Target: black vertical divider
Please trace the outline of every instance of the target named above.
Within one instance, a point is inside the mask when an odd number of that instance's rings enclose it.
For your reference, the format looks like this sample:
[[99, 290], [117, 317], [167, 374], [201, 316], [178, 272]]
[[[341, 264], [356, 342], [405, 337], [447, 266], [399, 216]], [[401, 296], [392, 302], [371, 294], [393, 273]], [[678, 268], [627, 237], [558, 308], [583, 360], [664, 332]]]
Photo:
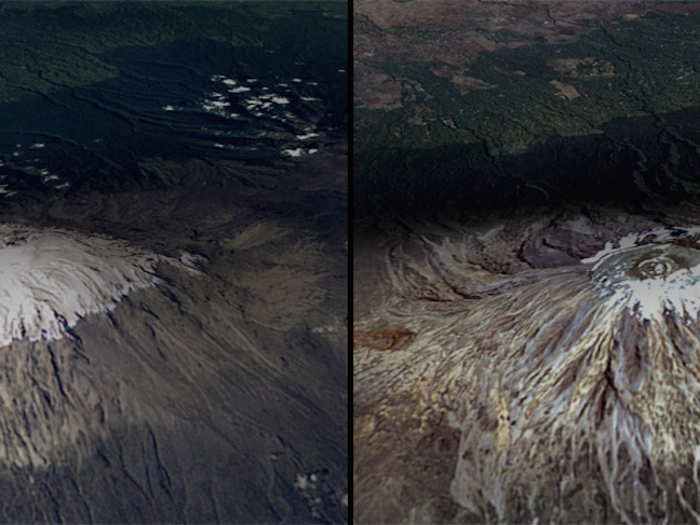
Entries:
[[348, 289], [347, 298], [348, 302], [347, 331], [348, 350], [350, 363], [348, 369], [349, 378], [348, 383], [350, 391], [348, 398], [349, 402], [348, 413], [348, 446], [349, 450], [348, 459], [349, 463], [348, 468], [349, 477], [348, 490], [348, 522], [353, 523], [353, 481], [352, 477], [353, 465], [353, 385], [352, 379], [353, 369], [353, 292], [354, 277], [353, 270], [353, 230], [354, 210], [353, 187], [353, 170], [354, 160], [353, 156], [354, 134], [353, 85], [354, 72], [353, 53], [353, 0], [348, 0], [348, 63], [347, 67], [348, 95], [348, 143], [347, 202], [348, 222], [347, 226], [348, 244]]

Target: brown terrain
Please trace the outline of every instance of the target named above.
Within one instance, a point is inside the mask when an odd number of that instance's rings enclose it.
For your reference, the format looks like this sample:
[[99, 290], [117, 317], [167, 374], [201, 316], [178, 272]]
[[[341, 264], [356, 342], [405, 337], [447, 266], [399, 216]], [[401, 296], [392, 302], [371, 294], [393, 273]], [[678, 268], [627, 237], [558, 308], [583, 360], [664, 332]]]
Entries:
[[[535, 1], [531, 0], [494, 1], [478, 0], [414, 0], [408, 3], [399, 3], [392, 0], [355, 0], [354, 5], [354, 80], [355, 108], [392, 110], [402, 106], [413, 91], [418, 89], [414, 82], [392, 77], [381, 70], [383, 63], [422, 63], [438, 64], [436, 71], [448, 71], [460, 68], [466, 70], [478, 56], [501, 49], [528, 46], [543, 39], [549, 42], [567, 42], [586, 32], [599, 28], [601, 22], [637, 20], [651, 10], [690, 15], [700, 13], [700, 5], [680, 2], [618, 1], [575, 2], [568, 0]], [[554, 69], [572, 78], [599, 75], [605, 78], [614, 75], [614, 68], [608, 63], [599, 63], [592, 57], [584, 60], [558, 59], [551, 64]], [[483, 80], [453, 72], [453, 81], [460, 91], [485, 88]], [[419, 38], [410, 34], [411, 30], [432, 32], [430, 38]], [[497, 36], [498, 31], [508, 31], [513, 36], [505, 41]], [[574, 94], [563, 91], [565, 97], [571, 99]], [[523, 72], [513, 71], [514, 76], [522, 76]]]
[[[355, 523], [530, 523], [536, 521], [563, 523], [690, 523], [700, 505], [696, 444], [700, 438], [694, 374], [699, 373], [693, 352], [700, 339], [699, 326], [665, 311], [664, 323], [642, 325], [623, 312], [608, 322], [594, 322], [600, 298], [591, 285], [590, 268], [580, 261], [630, 232], [682, 224], [698, 224], [700, 208], [689, 204], [675, 209], [657, 207], [655, 220], [616, 207], [588, 206], [475, 215], [462, 221], [428, 224], [406, 219], [401, 230], [383, 223], [384, 232], [356, 229], [354, 306], [354, 493]], [[681, 236], [668, 242], [697, 257], [697, 237]], [[651, 247], [660, 240], [652, 233], [640, 238], [639, 245]], [[647, 377], [641, 389], [631, 384], [641, 376]]]

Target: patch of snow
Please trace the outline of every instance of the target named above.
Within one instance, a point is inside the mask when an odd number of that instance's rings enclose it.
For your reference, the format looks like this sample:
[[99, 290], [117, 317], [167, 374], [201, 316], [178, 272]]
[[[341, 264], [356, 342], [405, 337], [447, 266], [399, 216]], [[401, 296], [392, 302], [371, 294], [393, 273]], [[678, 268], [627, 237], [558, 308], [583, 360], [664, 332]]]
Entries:
[[206, 258], [202, 256], [182, 251], [178, 260], [180, 263], [191, 270], [195, 270], [195, 273], [199, 273], [199, 268], [206, 260]]
[[296, 138], [302, 140], [306, 140], [310, 138], [318, 137], [320, 135], [317, 133], [311, 132], [301, 135], [296, 135]]
[[483, 242], [489, 240], [493, 236], [499, 233], [504, 230], [505, 226], [504, 224], [499, 224], [495, 226], [482, 233], [481, 233], [476, 236], [478, 240]]
[[313, 489], [315, 486], [313, 482], [304, 474], [297, 474], [297, 479], [294, 485], [297, 488], [301, 490]]
[[285, 149], [281, 150], [281, 153], [288, 156], [295, 157], [299, 157], [301, 156], [303, 151], [302, 148], [298, 148], [294, 149]]
[[32, 341], [57, 339], [65, 336], [67, 328], [72, 327], [86, 315], [112, 310], [120, 299], [134, 290], [154, 285], [159, 280], [155, 275], [157, 265], [162, 262], [183, 266], [178, 261], [152, 253], [122, 241], [60, 229], [39, 229], [3, 223], [0, 227], [0, 293], [3, 297], [0, 313], [0, 346], [9, 345], [13, 340], [26, 339]]
[[[591, 257], [581, 260], [587, 264], [593, 263], [591, 271], [598, 287], [612, 308], [626, 308], [642, 319], [663, 319], [664, 310], [674, 310], [680, 315], [686, 314], [697, 320], [700, 315], [700, 253], [694, 249], [668, 242], [675, 238], [696, 237], [700, 232], [700, 227], [684, 228], [660, 228], [639, 233], [631, 233], [621, 238], [617, 243], [607, 242], [603, 249]], [[654, 239], [654, 243], [650, 243], [644, 239]]]

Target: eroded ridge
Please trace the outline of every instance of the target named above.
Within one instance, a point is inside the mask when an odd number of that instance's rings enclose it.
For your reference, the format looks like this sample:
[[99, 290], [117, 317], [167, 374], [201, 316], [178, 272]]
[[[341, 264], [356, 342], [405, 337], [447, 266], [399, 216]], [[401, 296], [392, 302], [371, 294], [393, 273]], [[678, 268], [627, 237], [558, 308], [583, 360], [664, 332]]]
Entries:
[[[698, 321], [700, 267], [699, 229], [693, 228], [664, 228], [626, 235], [594, 255], [577, 262], [498, 275], [484, 271], [485, 265], [461, 262], [477, 242], [467, 235], [461, 242], [429, 242], [420, 257], [394, 249], [388, 264], [393, 293], [400, 297], [385, 310], [418, 334], [404, 351], [356, 355], [356, 390], [359, 406], [381, 406], [384, 414], [395, 406], [403, 407], [405, 419], [417, 428], [415, 420], [427, 421], [417, 433], [430, 431], [425, 414], [444, 415], [459, 435], [449, 492], [470, 519], [513, 523], [536, 520], [560, 522], [686, 522], [700, 517], [700, 325]], [[366, 505], [375, 503], [369, 494], [359, 494]], [[356, 422], [358, 436], [371, 431]], [[397, 476], [400, 460], [395, 461], [392, 472]], [[418, 299], [432, 293], [431, 301]]]

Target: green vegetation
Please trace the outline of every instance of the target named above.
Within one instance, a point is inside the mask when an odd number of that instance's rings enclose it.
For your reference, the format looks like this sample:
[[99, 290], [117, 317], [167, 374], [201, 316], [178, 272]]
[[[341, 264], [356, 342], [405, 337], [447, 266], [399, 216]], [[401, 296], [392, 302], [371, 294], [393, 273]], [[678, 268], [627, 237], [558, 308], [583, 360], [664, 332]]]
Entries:
[[[416, 92], [414, 100], [393, 111], [356, 110], [356, 150], [366, 172], [372, 158], [388, 147], [406, 149], [430, 149], [459, 144], [483, 144], [493, 156], [518, 153], [551, 137], [600, 134], [600, 127], [616, 119], [647, 115], [656, 116], [700, 105], [700, 27], [692, 17], [651, 15], [638, 21], [622, 23], [598, 30], [567, 44], [540, 43], [515, 50], [502, 50], [482, 55], [466, 72], [455, 71], [497, 86], [492, 89], [473, 89], [464, 95], [447, 76], [436, 76], [433, 72], [440, 64], [420, 63], [401, 64], [393, 63], [380, 64], [380, 69], [395, 78], [416, 81], [426, 92]], [[547, 62], [552, 59], [593, 57], [611, 62], [616, 70], [613, 77], [598, 76], [570, 78], [554, 70]], [[553, 79], [574, 87], [580, 95], [570, 100], [557, 96], [557, 88], [550, 83]], [[427, 109], [433, 118], [417, 122], [412, 117], [419, 108]]]
[[[696, 180], [700, 158], [698, 154], [700, 97], [700, 25], [692, 17], [651, 14], [640, 20], [613, 24], [565, 44], [540, 42], [528, 47], [485, 53], [464, 71], [435, 62], [387, 63], [373, 65], [403, 85], [402, 107], [388, 111], [355, 109], [355, 205], [358, 216], [392, 210], [414, 213], [448, 209], [473, 210], [479, 207], [540, 204], [566, 198], [655, 199], [661, 195], [672, 200], [700, 193]], [[581, 72], [554, 67], [552, 59], [587, 59]], [[605, 64], [605, 69], [590, 72], [593, 63]]]
[[14, 101], [29, 93], [47, 94], [58, 89], [92, 84], [118, 75], [119, 71], [105, 56], [106, 52], [125, 47], [146, 47], [177, 42], [192, 42], [205, 39], [241, 47], [262, 47], [294, 53], [302, 60], [311, 60], [323, 54], [341, 56], [346, 40], [337, 36], [347, 31], [347, 7], [345, 2], [313, 1], [288, 2], [284, 1], [252, 2], [73, 2], [5, 3], [0, 6], [0, 102]]

